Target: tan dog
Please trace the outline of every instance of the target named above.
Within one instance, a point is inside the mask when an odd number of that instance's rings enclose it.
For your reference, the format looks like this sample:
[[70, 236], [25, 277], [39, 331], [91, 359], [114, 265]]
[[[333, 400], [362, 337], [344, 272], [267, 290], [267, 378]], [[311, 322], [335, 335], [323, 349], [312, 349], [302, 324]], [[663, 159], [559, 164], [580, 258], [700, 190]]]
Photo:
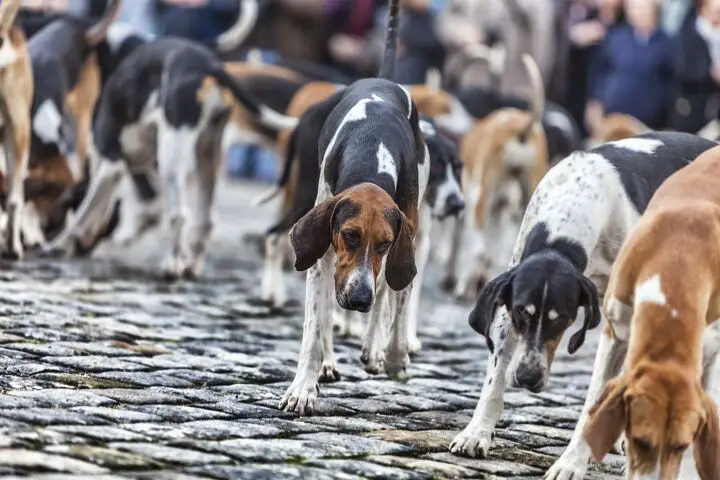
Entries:
[[30, 113], [33, 97], [33, 72], [24, 35], [18, 27], [14, 27], [13, 23], [20, 5], [20, 0], [5, 0], [0, 5], [0, 38], [2, 42], [0, 48], [0, 121], [2, 125], [6, 163], [4, 171], [3, 191], [6, 195], [4, 206], [7, 211], [6, 236], [2, 251], [3, 255], [15, 256], [22, 251], [20, 234], [24, 196], [24, 181], [29, 160], [31, 127]]
[[[716, 403], [705, 392], [701, 382], [703, 359], [703, 335], [707, 327], [720, 316], [720, 248], [717, 240], [720, 236], [720, 147], [714, 147], [666, 180], [653, 196], [644, 215], [625, 243], [614, 265], [605, 298], [605, 308], [612, 336], [623, 342], [629, 342], [624, 374], [607, 384], [600, 398], [593, 407], [584, 434], [596, 460], [602, 459], [623, 431], [628, 439], [627, 454], [631, 476], [658, 474], [661, 479], [686, 478], [677, 476], [681, 460], [688, 447], [693, 446], [696, 468], [703, 480], [720, 479], [720, 436]], [[719, 372], [707, 373], [707, 379]]]
[[[463, 185], [468, 203], [464, 225], [457, 221], [455, 238], [449, 265], [448, 278], [454, 278], [460, 243], [466, 243], [465, 251], [472, 249], [472, 266], [462, 273], [456, 289], [456, 295], [467, 298], [474, 297], [479, 280], [495, 276], [509, 262], [513, 242], [525, 207], [537, 185], [549, 167], [547, 143], [541, 121], [544, 104], [544, 92], [540, 73], [532, 57], [525, 55], [523, 59], [534, 91], [530, 113], [509, 107], [497, 110], [478, 122], [463, 139], [461, 145], [461, 155], [464, 164]], [[497, 249], [506, 246], [505, 251]]]
[[616, 141], [632, 137], [652, 131], [649, 127], [635, 118], [627, 114], [611, 113], [603, 117], [600, 124], [588, 141], [588, 148], [594, 148], [607, 142]]

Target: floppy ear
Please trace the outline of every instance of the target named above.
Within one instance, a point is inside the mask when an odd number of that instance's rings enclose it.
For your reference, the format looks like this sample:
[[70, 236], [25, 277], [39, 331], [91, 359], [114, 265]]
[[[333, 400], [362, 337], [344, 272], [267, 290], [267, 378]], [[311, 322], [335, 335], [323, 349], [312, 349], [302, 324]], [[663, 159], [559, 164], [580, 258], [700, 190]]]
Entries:
[[594, 406], [590, 409], [589, 416], [582, 436], [587, 442], [591, 449], [594, 460], [600, 462], [611, 449], [625, 427], [626, 421], [626, 409], [624, 395], [627, 388], [627, 381], [624, 376], [612, 380], [607, 384]]
[[703, 393], [703, 403], [705, 410], [705, 422], [701, 427], [694, 441], [694, 457], [697, 470], [703, 480], [707, 480], [720, 478], [720, 427], [718, 419], [718, 413], [716, 404], [708, 395]]
[[22, 0], [2, 0], [0, 4], [0, 33], [5, 33], [10, 30], [14, 21], [20, 6]]
[[387, 256], [385, 276], [389, 287], [395, 291], [402, 291], [411, 283], [416, 274], [415, 255], [413, 243], [414, 235], [413, 231], [406, 217], [403, 212], [396, 208], [388, 215], [389, 219], [393, 225], [395, 233], [395, 238]]
[[514, 278], [517, 266], [498, 276], [484, 285], [474, 308], [470, 314], [469, 319], [470, 326], [477, 332], [485, 337], [488, 347], [491, 353], [495, 350], [491, 337], [490, 332], [497, 308], [503, 306], [510, 309], [512, 305], [512, 282]]
[[308, 269], [325, 254], [331, 243], [332, 237], [332, 217], [340, 197], [335, 196], [317, 205], [300, 219], [293, 227], [289, 233], [290, 241], [296, 257], [295, 267], [297, 271], [303, 271]]
[[602, 318], [601, 310], [599, 302], [599, 296], [596, 288], [592, 281], [580, 273], [579, 281], [580, 285], [580, 298], [579, 305], [585, 307], [583, 326], [569, 339], [568, 350], [570, 354], [574, 353], [581, 347], [584, 342], [587, 330], [596, 328], [601, 322]]

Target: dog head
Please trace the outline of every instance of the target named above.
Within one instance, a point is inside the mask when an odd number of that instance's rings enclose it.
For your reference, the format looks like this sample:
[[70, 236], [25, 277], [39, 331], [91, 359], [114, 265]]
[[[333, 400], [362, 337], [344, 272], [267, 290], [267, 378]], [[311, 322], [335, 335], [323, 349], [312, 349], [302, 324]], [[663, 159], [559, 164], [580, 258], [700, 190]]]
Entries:
[[585, 308], [583, 325], [570, 339], [568, 350], [572, 355], [584, 342], [586, 331], [599, 325], [601, 317], [598, 295], [595, 285], [564, 256], [552, 249], [546, 249], [524, 258], [518, 265], [487, 283], [481, 290], [477, 303], [470, 315], [469, 322], [474, 330], [485, 336], [491, 352], [494, 348], [491, 338], [491, 331], [496, 312], [499, 307], [504, 307], [510, 318], [513, 334], [519, 339], [518, 346], [511, 362], [512, 384], [536, 392], [540, 391], [546, 386], [550, 368], [557, 348], [564, 333], [573, 322], [581, 306]]
[[465, 204], [460, 182], [462, 166], [457, 148], [454, 143], [440, 134], [435, 127], [434, 123], [428, 117], [420, 117], [419, 125], [425, 139], [430, 158], [430, 173], [424, 201], [430, 206], [432, 215], [437, 218], [442, 219], [449, 216], [458, 216], [464, 208]]
[[416, 273], [413, 245], [414, 227], [386, 192], [374, 184], [361, 183], [317, 205], [296, 223], [290, 233], [291, 244], [296, 256], [296, 269], [300, 272], [311, 267], [323, 256], [331, 245], [336, 253], [335, 278], [335, 288], [337, 303], [344, 309], [368, 312], [373, 304], [379, 276], [384, 267], [386, 280], [390, 288], [396, 291], [402, 290], [410, 284]]
[[681, 366], [653, 363], [641, 364], [623, 376], [609, 382], [591, 411], [584, 432], [584, 437], [592, 449], [593, 456], [598, 462], [606, 455], [622, 432], [626, 432], [629, 478], [652, 475], [656, 479], [677, 479], [680, 462], [688, 447], [693, 446], [696, 467], [702, 478], [720, 478], [720, 461], [718, 415], [716, 404], [702, 389], [699, 380], [692, 378]]

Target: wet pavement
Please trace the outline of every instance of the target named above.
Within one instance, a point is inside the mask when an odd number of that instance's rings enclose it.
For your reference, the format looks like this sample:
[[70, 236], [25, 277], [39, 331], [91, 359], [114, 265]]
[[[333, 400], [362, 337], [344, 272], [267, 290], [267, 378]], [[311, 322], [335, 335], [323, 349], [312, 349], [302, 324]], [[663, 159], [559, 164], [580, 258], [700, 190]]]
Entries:
[[[150, 234], [130, 250], [103, 249], [95, 259], [69, 262], [34, 260], [0, 270], [0, 475], [4, 478], [86, 478], [189, 479], [382, 478], [405, 479], [446, 478], [540, 478], [565, 447], [579, 414], [590, 375], [599, 328], [592, 332], [583, 348], [571, 357], [564, 346], [555, 363], [549, 389], [538, 395], [512, 389], [506, 396], [506, 406], [489, 459], [479, 460], [457, 457], [447, 451], [451, 439], [468, 423], [478, 398], [487, 355], [485, 342], [466, 325], [469, 306], [452, 302], [437, 289], [437, 275], [428, 278], [422, 295], [420, 334], [424, 349], [411, 361], [408, 380], [400, 382], [365, 373], [361, 365], [359, 340], [336, 340], [341, 382], [321, 385], [317, 416], [298, 419], [275, 408], [294, 375], [302, 329], [303, 276], [293, 273], [288, 286], [294, 304], [280, 313], [255, 303], [259, 287], [258, 252], [242, 240], [245, 233], [261, 231], [273, 214], [273, 207], [258, 209], [248, 205], [261, 186], [224, 182], [219, 192], [218, 227], [214, 235], [205, 272], [200, 280], [169, 284], [154, 280], [151, 267], [161, 259], [162, 235]], [[594, 465], [586, 478], [619, 478], [621, 458], [610, 454], [604, 465]]]

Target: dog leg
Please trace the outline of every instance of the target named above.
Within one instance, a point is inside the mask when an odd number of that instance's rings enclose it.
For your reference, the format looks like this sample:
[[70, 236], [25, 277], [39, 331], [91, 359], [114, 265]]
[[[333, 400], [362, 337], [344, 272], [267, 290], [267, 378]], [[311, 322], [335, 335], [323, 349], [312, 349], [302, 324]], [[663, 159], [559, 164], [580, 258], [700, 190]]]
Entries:
[[[383, 348], [385, 342], [389, 317], [391, 310], [388, 304], [389, 288], [384, 280], [379, 282], [375, 303], [370, 313], [370, 320], [363, 336], [363, 344], [361, 352], [361, 360], [365, 366], [365, 371], [371, 374], [378, 374], [383, 369], [385, 360]], [[380, 278], [384, 278], [384, 269], [380, 273]]]
[[265, 241], [265, 249], [264, 268], [261, 286], [261, 300], [268, 303], [275, 308], [282, 308], [286, 301], [286, 294], [282, 266], [284, 254], [282, 242], [283, 242], [283, 235], [272, 233], [266, 236]]
[[450, 445], [450, 452], [471, 457], [486, 457], [491, 446], [494, 429], [502, 413], [504, 393], [506, 386], [506, 373], [516, 348], [516, 341], [511, 332], [511, 324], [509, 316], [503, 311], [494, 323], [490, 334], [495, 346], [494, 352], [489, 355], [487, 362], [487, 371], [481, 395], [471, 420], [464, 430], [455, 437]]
[[[8, 189], [8, 194], [6, 206], [7, 216], [6, 243], [3, 256], [10, 259], [21, 259], [23, 255], [23, 246], [21, 242], [21, 224], [25, 199], [24, 190], [24, 182], [28, 167], [30, 144], [30, 135], [29, 128], [24, 128], [28, 123], [16, 118], [11, 118], [8, 123], [12, 126], [6, 134], [5, 146]], [[22, 114], [16, 114], [10, 109], [10, 116], [18, 116]]]
[[151, 226], [157, 223], [159, 215], [157, 203], [159, 199], [153, 200], [148, 202], [141, 199], [129, 176], [124, 179], [119, 196], [121, 200], [120, 205], [120, 218], [119, 223], [112, 236], [112, 242], [117, 245], [125, 247], [130, 245], [135, 241]]
[[185, 236], [186, 226], [189, 214], [187, 202], [188, 179], [196, 164], [194, 155], [197, 133], [190, 131], [181, 132], [165, 124], [158, 132], [158, 166], [163, 188], [164, 216], [169, 225], [170, 249], [160, 266], [160, 272], [163, 277], [169, 280], [174, 280], [180, 278], [188, 265], [190, 254]]
[[217, 182], [217, 165], [201, 157], [196, 169], [197, 174], [196, 178], [197, 186], [190, 211], [192, 215], [192, 222], [190, 223], [189, 238], [190, 257], [184, 274], [194, 278], [202, 272], [207, 243], [213, 228], [213, 206], [215, 190]]
[[21, 231], [23, 239], [23, 244], [29, 249], [33, 248], [33, 249], [45, 244], [45, 236], [42, 227], [41, 219], [38, 213], [35, 203], [31, 201], [25, 204], [22, 219]]
[[[421, 214], [420, 228], [416, 235], [415, 255], [417, 268], [417, 272], [413, 282], [412, 292], [408, 309], [408, 343], [409, 353], [413, 354], [417, 352], [421, 349], [422, 345], [417, 336], [417, 328], [419, 312], [420, 295], [424, 276], [424, 272], [427, 264], [430, 252], [430, 228], [431, 220], [428, 216]], [[424, 208], [422, 212], [427, 212]]]
[[86, 238], [97, 230], [97, 226], [103, 222], [111, 206], [115, 191], [126, 172], [126, 164], [119, 160], [101, 160], [96, 171], [91, 180], [88, 190], [72, 221], [68, 223], [60, 234], [48, 245], [44, 249], [45, 253], [68, 253], [73, 247], [73, 240], [79, 238], [86, 244], [91, 244], [94, 239]]
[[320, 373], [319, 382], [324, 383], [329, 383], [339, 381], [341, 377], [338, 371], [337, 361], [335, 356], [333, 343], [334, 331], [332, 327], [323, 329], [323, 360]]
[[409, 363], [408, 328], [409, 300], [412, 294], [413, 285], [412, 283], [405, 289], [399, 292], [389, 291], [390, 309], [392, 321], [390, 328], [389, 340], [384, 352], [384, 370], [390, 376], [397, 376], [404, 373]]
[[583, 438], [583, 432], [589, 416], [589, 411], [597, 400], [607, 382], [619, 374], [623, 364], [627, 350], [628, 344], [617, 339], [609, 331], [609, 327], [605, 324], [600, 340], [593, 367], [593, 371], [585, 402], [579, 419], [568, 446], [561, 456], [547, 472], [545, 478], [549, 480], [581, 480], [584, 476], [591, 457], [591, 451], [589, 446]]
[[449, 250], [447, 260], [445, 267], [445, 275], [441, 281], [441, 287], [443, 291], [452, 292], [457, 282], [457, 270], [459, 258], [459, 253], [462, 245], [463, 233], [464, 213], [461, 217], [449, 219], [452, 223], [449, 227]]
[[330, 313], [333, 285], [334, 253], [326, 252], [324, 256], [308, 270], [306, 285], [305, 316], [298, 368], [294, 380], [284, 395], [279, 405], [281, 409], [301, 415], [311, 415], [315, 413], [317, 400], [319, 375], [322, 367], [324, 350], [323, 340], [327, 329], [333, 330], [330, 320]]

